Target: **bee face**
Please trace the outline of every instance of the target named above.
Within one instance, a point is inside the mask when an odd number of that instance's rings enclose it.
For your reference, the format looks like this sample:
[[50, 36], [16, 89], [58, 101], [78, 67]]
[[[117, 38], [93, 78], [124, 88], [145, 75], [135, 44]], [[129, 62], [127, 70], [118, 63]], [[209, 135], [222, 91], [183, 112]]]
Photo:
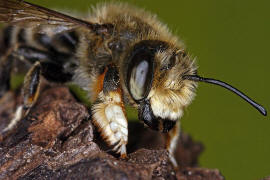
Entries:
[[126, 83], [129, 93], [133, 100], [137, 103], [138, 107], [139, 118], [152, 129], [164, 132], [168, 132], [175, 124], [178, 119], [182, 116], [184, 107], [186, 107], [192, 100], [195, 94], [196, 83], [195, 82], [182, 79], [183, 75], [194, 75], [196, 72], [196, 67], [193, 61], [183, 52], [179, 50], [175, 47], [171, 47], [168, 43], [162, 41], [152, 40], [144, 40], [136, 44], [135, 44], [127, 58], [128, 64], [127, 70]]

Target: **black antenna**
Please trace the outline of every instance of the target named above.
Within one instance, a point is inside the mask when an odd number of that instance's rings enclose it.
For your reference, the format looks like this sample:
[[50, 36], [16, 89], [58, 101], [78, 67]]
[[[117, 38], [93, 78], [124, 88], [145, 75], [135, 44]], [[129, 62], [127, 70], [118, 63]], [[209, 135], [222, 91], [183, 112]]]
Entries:
[[263, 107], [254, 101], [246, 95], [237, 89], [230, 85], [222, 81], [210, 78], [207, 78], [201, 77], [197, 75], [184, 75], [183, 78], [184, 79], [190, 80], [198, 82], [204, 82], [212, 84], [218, 85], [227, 89], [231, 91], [236, 94], [242, 98], [247, 102], [250, 104], [259, 111], [262, 115], [266, 116], [267, 114], [267, 112], [264, 107]]

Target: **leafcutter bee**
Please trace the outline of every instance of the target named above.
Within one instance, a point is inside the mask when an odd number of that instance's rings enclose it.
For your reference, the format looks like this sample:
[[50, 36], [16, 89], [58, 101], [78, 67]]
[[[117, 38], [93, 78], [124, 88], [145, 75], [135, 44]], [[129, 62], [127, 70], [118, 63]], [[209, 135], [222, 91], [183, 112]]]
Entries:
[[160, 22], [154, 15], [126, 4], [118, 3], [110, 3], [96, 7], [88, 18], [80, 19], [20, 0], [0, 0], [0, 21], [9, 24], [2, 30], [1, 49], [0, 82], [0, 96], [9, 89], [10, 73], [14, 59], [33, 65], [25, 76], [23, 88], [23, 105], [18, 108], [19, 118], [26, 116], [35, 103], [39, 94], [40, 86], [40, 75], [44, 76], [47, 80], [60, 83], [72, 82], [88, 92], [92, 105], [93, 122], [107, 143], [122, 157], [126, 157], [126, 146], [128, 142], [128, 126], [124, 104], [128, 104], [138, 109], [138, 118], [152, 129], [167, 133], [167, 140], [166, 147], [170, 155], [171, 162], [177, 167], [173, 154], [179, 134], [179, 120], [183, 114], [183, 110], [189, 105], [194, 98], [197, 82], [205, 82], [221, 86], [237, 94], [266, 116], [266, 110], [237, 89], [226, 83], [215, 79], [200, 77], [197, 72], [197, 67], [193, 59], [186, 51], [183, 43], [168, 30], [167, 26]]

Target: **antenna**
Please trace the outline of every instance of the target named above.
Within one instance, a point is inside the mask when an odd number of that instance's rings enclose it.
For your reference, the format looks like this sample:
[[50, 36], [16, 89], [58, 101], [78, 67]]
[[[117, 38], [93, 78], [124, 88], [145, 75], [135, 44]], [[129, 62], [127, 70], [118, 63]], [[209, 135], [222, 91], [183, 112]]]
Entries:
[[184, 75], [183, 78], [184, 79], [190, 80], [198, 82], [204, 82], [217, 85], [225, 88], [231, 91], [236, 94], [242, 98], [247, 102], [250, 104], [259, 111], [262, 115], [266, 116], [267, 114], [267, 110], [266, 112], [265, 108], [260, 105], [243, 93], [234, 87], [222, 81], [210, 78], [207, 78], [201, 77], [197, 75]]

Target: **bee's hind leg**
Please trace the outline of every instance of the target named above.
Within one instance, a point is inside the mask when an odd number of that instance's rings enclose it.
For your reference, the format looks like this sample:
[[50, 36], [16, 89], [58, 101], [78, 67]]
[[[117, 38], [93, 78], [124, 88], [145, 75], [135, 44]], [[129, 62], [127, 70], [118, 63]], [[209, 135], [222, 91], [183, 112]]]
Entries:
[[41, 66], [39, 61], [37, 61], [30, 69], [26, 75], [24, 79], [23, 88], [23, 109], [24, 111], [23, 116], [26, 116], [29, 112], [30, 110], [36, 102], [37, 99], [39, 95], [40, 89], [41, 79]]
[[14, 128], [18, 122], [28, 114], [31, 108], [35, 103], [37, 99], [39, 94], [40, 84], [41, 67], [39, 62], [36, 62], [28, 72], [25, 77], [24, 79], [23, 90], [23, 105], [19, 105], [16, 110], [13, 118], [10, 122], [5, 129], [3, 129], [1, 133], [2, 133], [6, 132]]
[[123, 102], [122, 92], [119, 79], [118, 70], [114, 65], [110, 65], [105, 68], [103, 73], [98, 76], [97, 80], [96, 89], [97, 91], [95, 92], [97, 97], [95, 102], [92, 107], [93, 117], [93, 122], [98, 128], [102, 136], [110, 146], [114, 146], [113, 149], [116, 152], [120, 154], [121, 158], [126, 158], [126, 145], [128, 141], [128, 125], [126, 116], [125, 109]]
[[[0, 98], [2, 98], [6, 92], [10, 90], [11, 86], [10, 84], [11, 78], [11, 74], [13, 66], [14, 57], [12, 53], [16, 46], [13, 48], [8, 48], [1, 49], [2, 53], [3, 53], [0, 58]], [[23, 111], [23, 106], [21, 105], [19, 106], [18, 106], [12, 118], [9, 123], [5, 128], [1, 130], [0, 134], [4, 133], [8, 131], [13, 128], [22, 117]]]
[[179, 119], [176, 123], [176, 124], [166, 135], [166, 148], [169, 153], [169, 157], [170, 161], [174, 167], [174, 168], [178, 168], [178, 165], [174, 155], [175, 153], [175, 152], [177, 145], [180, 134], [180, 123]]

